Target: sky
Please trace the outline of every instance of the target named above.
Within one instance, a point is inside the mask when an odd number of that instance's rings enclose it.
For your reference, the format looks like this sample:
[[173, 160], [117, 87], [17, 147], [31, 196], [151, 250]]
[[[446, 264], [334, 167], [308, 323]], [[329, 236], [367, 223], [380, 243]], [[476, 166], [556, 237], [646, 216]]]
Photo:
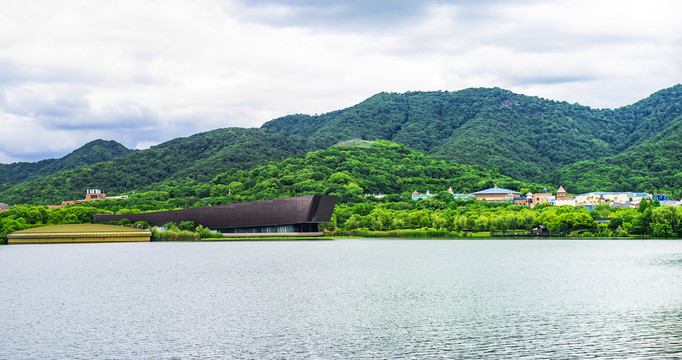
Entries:
[[677, 0], [465, 1], [352, 0], [342, 1], [316, 0], [3, 0], [0, 15], [0, 163], [32, 161], [63, 156], [94, 139], [116, 140], [129, 148], [144, 149], [174, 138], [225, 127], [257, 127], [274, 118], [294, 113], [319, 114], [352, 106], [379, 92], [458, 90], [473, 87], [499, 87], [518, 93], [601, 108], [615, 108], [633, 103], [661, 89], [682, 83], [682, 2]]

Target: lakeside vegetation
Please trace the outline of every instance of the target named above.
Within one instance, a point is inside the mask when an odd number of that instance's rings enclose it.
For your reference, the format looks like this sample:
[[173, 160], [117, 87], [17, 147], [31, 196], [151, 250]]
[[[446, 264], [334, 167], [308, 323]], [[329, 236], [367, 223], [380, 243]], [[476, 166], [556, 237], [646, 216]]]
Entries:
[[[673, 197], [682, 197], [682, 84], [659, 91], [634, 104], [616, 109], [599, 109], [517, 94], [501, 89], [468, 89], [452, 92], [381, 93], [347, 109], [316, 115], [290, 115], [265, 123], [261, 129], [220, 129], [172, 140], [146, 150], [132, 151], [113, 141], [95, 140], [61, 159], [0, 165], [0, 202], [20, 205], [0, 213], [0, 239], [12, 231], [43, 225], [92, 222], [93, 213], [131, 213], [179, 209], [310, 194], [328, 194], [340, 197], [331, 223], [323, 226], [327, 233], [336, 235], [421, 234], [447, 233], [455, 236], [494, 231], [525, 231], [544, 224], [549, 231], [581, 236], [645, 235], [650, 236], [681, 236], [680, 209], [652, 204], [639, 209], [600, 207], [591, 211], [578, 207], [538, 207], [531, 209], [505, 204], [493, 204], [454, 200], [446, 188], [460, 194], [497, 186], [525, 193], [541, 191], [545, 186], [552, 193], [561, 185], [570, 192], [615, 191], [664, 192]], [[60, 209], [48, 209], [40, 205], [55, 205], [64, 200], [80, 199], [87, 188], [100, 188], [110, 195], [129, 195], [128, 199], [96, 201]], [[414, 202], [409, 196], [414, 190], [439, 194], [433, 198]], [[171, 229], [168, 238], [190, 237], [181, 230], [197, 234], [195, 230]], [[379, 141], [330, 146], [354, 138]], [[593, 223], [594, 218], [614, 217], [608, 225]]]
[[[311, 152], [306, 155], [255, 167], [250, 170], [232, 170], [214, 177], [211, 181], [195, 185], [179, 185], [173, 182], [158, 185], [157, 189], [132, 195], [127, 199], [102, 200], [56, 209], [28, 205], [16, 206], [0, 214], [0, 239], [9, 232], [46, 224], [90, 223], [95, 213], [134, 213], [195, 207], [310, 194], [335, 194], [339, 199], [330, 223], [320, 226], [330, 236], [345, 236], [467, 237], [497, 231], [529, 231], [539, 225], [545, 225], [550, 232], [576, 236], [618, 236], [641, 235], [668, 237], [682, 236], [682, 211], [678, 208], [645, 202], [638, 208], [612, 208], [604, 204], [589, 212], [585, 207], [539, 205], [532, 209], [507, 203], [490, 203], [473, 200], [456, 200], [446, 189], [452, 185], [455, 192], [468, 192], [496, 185], [524, 192], [539, 192], [544, 185], [520, 182], [500, 174], [495, 170], [445, 161], [388, 141], [378, 141], [362, 146], [336, 146], [329, 149]], [[192, 224], [168, 224], [168, 231], [153, 233], [154, 240], [188, 240], [216, 237], [208, 229]], [[432, 190], [436, 197], [415, 201], [409, 195], [415, 190]], [[614, 218], [609, 224], [596, 224], [594, 218]], [[387, 194], [379, 198], [370, 194]], [[123, 221], [118, 225], [130, 225]]]

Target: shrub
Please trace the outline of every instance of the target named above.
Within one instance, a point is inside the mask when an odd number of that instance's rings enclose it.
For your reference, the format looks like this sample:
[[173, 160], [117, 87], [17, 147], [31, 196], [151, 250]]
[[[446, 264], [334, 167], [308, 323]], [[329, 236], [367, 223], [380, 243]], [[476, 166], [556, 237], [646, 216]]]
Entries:
[[130, 220], [126, 219], [122, 219], [116, 223], [116, 225], [123, 226], [127, 226], [132, 224], [132, 222]]
[[195, 231], [196, 227], [196, 226], [193, 221], [182, 221], [178, 226], [178, 227], [180, 230], [191, 231]]
[[153, 239], [155, 241], [195, 241], [199, 239], [199, 234], [192, 232], [188, 231], [172, 230], [165, 231], [152, 231]]
[[201, 239], [205, 238], [220, 237], [215, 235], [210, 229], [206, 228], [201, 225], [198, 225], [195, 230]]

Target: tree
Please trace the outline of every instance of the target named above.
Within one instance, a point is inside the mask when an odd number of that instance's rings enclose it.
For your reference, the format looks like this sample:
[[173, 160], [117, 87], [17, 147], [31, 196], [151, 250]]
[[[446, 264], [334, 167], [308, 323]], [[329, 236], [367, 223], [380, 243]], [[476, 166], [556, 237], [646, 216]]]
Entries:
[[196, 227], [195, 223], [192, 221], [182, 221], [178, 226], [178, 227], [180, 230], [191, 231], [195, 231]]
[[651, 226], [653, 235], [665, 237], [682, 236], [682, 225], [682, 212], [679, 208], [670, 206], [660, 206], [654, 208], [652, 212], [652, 222]]

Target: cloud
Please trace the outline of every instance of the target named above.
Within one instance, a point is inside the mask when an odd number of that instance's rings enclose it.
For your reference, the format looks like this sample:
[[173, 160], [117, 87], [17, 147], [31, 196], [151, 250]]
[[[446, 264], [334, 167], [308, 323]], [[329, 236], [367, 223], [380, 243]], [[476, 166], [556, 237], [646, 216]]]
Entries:
[[0, 155], [0, 161], [37, 160], [46, 155], [61, 156], [95, 138], [114, 139], [131, 148], [143, 148], [177, 137], [229, 126], [256, 127], [273, 118], [292, 113], [321, 113], [349, 107], [380, 91], [457, 90], [469, 87], [496, 86], [517, 92], [598, 107], [619, 107], [638, 100], [657, 90], [680, 82], [682, 71], [682, 24], [676, 19], [682, 8], [677, 1], [653, 0], [645, 3], [630, 1], [449, 1], [211, 0], [198, 2], [188, 0], [148, 1], [6, 1], [0, 14], [0, 32], [13, 35], [0, 38]]

